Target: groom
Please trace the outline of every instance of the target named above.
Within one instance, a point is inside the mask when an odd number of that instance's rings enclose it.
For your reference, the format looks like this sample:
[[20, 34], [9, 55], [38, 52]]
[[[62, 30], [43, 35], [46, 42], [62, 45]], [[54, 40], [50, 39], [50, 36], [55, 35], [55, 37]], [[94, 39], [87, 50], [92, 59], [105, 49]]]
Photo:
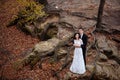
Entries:
[[86, 66], [86, 50], [88, 39], [88, 37], [85, 33], [84, 35], [84, 31], [83, 28], [79, 28], [80, 39], [81, 38], [83, 42], [83, 46], [82, 44], [81, 46], [83, 53], [84, 61]]

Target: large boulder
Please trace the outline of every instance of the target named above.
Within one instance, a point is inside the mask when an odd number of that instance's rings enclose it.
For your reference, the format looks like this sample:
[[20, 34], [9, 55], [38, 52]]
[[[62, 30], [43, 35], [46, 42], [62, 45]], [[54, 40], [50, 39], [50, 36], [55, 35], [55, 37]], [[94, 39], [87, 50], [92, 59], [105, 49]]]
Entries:
[[105, 62], [109, 59], [108, 58], [105, 54], [101, 53], [100, 53], [99, 57], [99, 61], [101, 62]]
[[100, 35], [95, 35], [100, 37], [96, 37], [97, 39], [98, 46], [101, 52], [105, 51], [110, 52], [111, 52], [111, 49], [107, 42], [107, 40], [106, 36], [102, 35], [98, 34]]
[[[120, 15], [119, 12], [120, 14], [120, 8], [117, 9], [110, 10], [112, 9], [105, 10], [105, 12], [103, 16], [103, 19], [102, 24], [103, 22], [102, 28], [103, 26], [102, 30], [107, 32], [110, 33], [115, 33], [119, 32], [120, 34], [120, 22], [119, 24], [120, 18], [119, 19]], [[106, 14], [105, 15], [105, 13], [106, 13]]]
[[58, 35], [57, 33], [58, 38], [62, 41], [60, 42], [66, 42], [63, 44], [65, 44], [69, 41], [72, 36], [73, 38], [74, 32], [74, 30], [72, 26], [60, 23], [62, 24], [60, 26], [59, 24], [58, 31]]
[[60, 22], [63, 22], [73, 25], [74, 28], [77, 29], [81, 27], [86, 28], [84, 29], [88, 29], [92, 27], [96, 24], [96, 21], [94, 20], [89, 20], [83, 17], [79, 17], [76, 15], [77, 16], [73, 15], [63, 15], [65, 16], [60, 18]]
[[[58, 31], [55, 37], [52, 37], [52, 38], [45, 41], [42, 41], [36, 44], [33, 48], [32, 52], [25, 57], [21, 62], [22, 62], [24, 66], [24, 64], [29, 64], [33, 66], [44, 56], [53, 55], [54, 53], [58, 56], [55, 57], [63, 55], [67, 53], [65, 49], [60, 49], [60, 47], [65, 46], [67, 43], [68, 45], [69, 40], [73, 35], [74, 34], [74, 30], [71, 25], [66, 25], [63, 23], [51, 23], [53, 24], [49, 24], [56, 27], [57, 29], [58, 27]], [[56, 50], [60, 50], [57, 52], [56, 54]]]
[[117, 66], [105, 63], [100, 63], [98, 62], [96, 67], [96, 71], [95, 75], [96, 79], [101, 80], [107, 79], [112, 80], [119, 80], [120, 76], [120, 71], [119, 73], [120, 68], [119, 65], [115, 65]]
[[76, 28], [80, 26], [81, 19], [80, 21], [81, 18], [75, 16], [67, 15], [63, 17], [60, 19], [60, 22], [65, 22], [72, 25]]
[[48, 0], [48, 3], [55, 7], [55, 6], [59, 6], [57, 7], [60, 8], [64, 10], [68, 10], [72, 12], [76, 12], [80, 11], [84, 9], [85, 10], [87, 10], [91, 7], [89, 6], [94, 6], [98, 5], [100, 0], [90, 0], [92, 1], [86, 0], [80, 0], [82, 1], [78, 0], [73, 0], [75, 1], [68, 0], [64, 1], [54, 0], [50, 1], [52, 0]]
[[47, 40], [49, 41], [45, 41], [39, 42], [39, 43], [35, 45], [33, 52], [41, 53], [45, 53], [48, 52], [48, 53], [52, 51], [54, 51], [54, 50], [57, 46], [58, 45], [60, 40], [56, 38], [52, 38], [52, 39]]
[[119, 52], [118, 48], [115, 42], [110, 40], [104, 35], [96, 35], [100, 37], [97, 37], [97, 41], [99, 49], [100, 49], [101, 53], [103, 53], [110, 58], [116, 60], [119, 64], [120, 59]]
[[118, 52], [118, 48], [115, 42], [108, 39], [107, 41], [109, 46], [109, 48], [110, 46], [113, 53], [113, 56], [116, 56], [120, 58], [120, 53]]
[[57, 49], [56, 54], [59, 56], [63, 56], [67, 54], [68, 52], [66, 48], [64, 47], [59, 47], [61, 48]]
[[35, 36], [35, 26], [33, 25], [25, 25], [24, 30], [25, 30], [30, 34], [33, 36]]
[[91, 64], [90, 65], [86, 65], [86, 66], [89, 72], [90, 71], [91, 73], [94, 72], [94, 70], [95, 66]]

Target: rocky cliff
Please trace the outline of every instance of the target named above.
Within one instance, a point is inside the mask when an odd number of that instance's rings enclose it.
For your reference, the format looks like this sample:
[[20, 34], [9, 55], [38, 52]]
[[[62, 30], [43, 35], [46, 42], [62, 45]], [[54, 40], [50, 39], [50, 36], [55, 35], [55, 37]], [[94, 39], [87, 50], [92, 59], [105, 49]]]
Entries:
[[[38, 21], [33, 25], [25, 25], [26, 29], [30, 31], [31, 34], [34, 33], [33, 28], [30, 26], [35, 26], [41, 32], [36, 32], [35, 35], [37, 35], [42, 41], [38, 43], [33, 47], [32, 51], [26, 54], [22, 60], [18, 61], [21, 65], [17, 65], [17, 69], [21, 68], [29, 64], [31, 66], [31, 70], [38, 63], [40, 68], [44, 69], [44, 63], [42, 63], [42, 59], [49, 56], [52, 56], [53, 62], [56, 63], [56, 62], [60, 64], [60, 65], [57, 70], [51, 70], [52, 78], [49, 79], [52, 80], [56, 77], [56, 79], [65, 80], [72, 80], [76, 79], [89, 80], [108, 80], [106, 79], [113, 80], [119, 80], [120, 78], [120, 47], [120, 22], [119, 24], [120, 18], [120, 1], [118, 0], [106, 0], [103, 16], [102, 24], [100, 28], [96, 28], [97, 19], [98, 9], [100, 2], [100, 0], [52, 0], [48, 0], [48, 6], [46, 6], [48, 11], [49, 16], [42, 21]], [[87, 72], [83, 75], [79, 75], [73, 74], [68, 70], [71, 62], [73, 53], [73, 49], [69, 43], [73, 35], [81, 26], [85, 29], [85, 33], [88, 35], [89, 39], [88, 44], [87, 55]], [[64, 73], [64, 76], [60, 76]], [[13, 64], [16, 65], [16, 63]]]
[[[73, 1], [69, 0], [65, 0], [67, 1], [61, 0], [62, 1], [56, 0], [48, 0], [48, 2], [50, 5], [51, 6], [47, 9], [49, 10], [50, 9], [54, 11], [54, 9], [55, 7], [55, 10], [59, 10], [62, 12], [59, 12], [60, 16], [59, 17], [59, 23], [63, 23], [63, 21], [66, 26], [68, 24], [73, 26], [71, 27], [74, 27], [74, 31], [81, 27], [85, 28], [86, 32], [87, 35], [88, 33], [89, 39], [88, 51], [87, 55], [88, 59], [88, 63], [87, 67], [91, 74], [91, 79], [101, 80], [105, 79], [114, 80], [118, 80], [120, 77], [119, 73], [120, 69], [119, 64], [120, 66], [120, 53], [119, 49], [120, 45], [120, 39], [119, 41], [120, 35], [120, 22], [119, 24], [120, 16], [120, 1], [116, 0], [113, 1], [109, 0], [106, 1], [104, 9], [103, 18], [101, 28], [98, 28], [99, 31], [95, 31], [95, 26], [97, 22], [96, 20], [98, 12], [98, 8], [100, 3], [100, 0], [80, 0], [82, 1], [76, 0]], [[91, 60], [91, 62], [89, 61], [90, 57], [94, 57], [95, 58]], [[90, 77], [90, 75], [86, 75], [83, 77]], [[71, 78], [70, 74], [68, 72], [68, 76]], [[94, 37], [96, 41], [94, 44]], [[91, 52], [93, 50], [96, 52]], [[65, 25], [61, 25], [59, 26], [63, 26]], [[63, 35], [65, 35], [64, 32]], [[61, 35], [63, 34], [58, 34]], [[80, 80], [80, 77], [79, 78]]]

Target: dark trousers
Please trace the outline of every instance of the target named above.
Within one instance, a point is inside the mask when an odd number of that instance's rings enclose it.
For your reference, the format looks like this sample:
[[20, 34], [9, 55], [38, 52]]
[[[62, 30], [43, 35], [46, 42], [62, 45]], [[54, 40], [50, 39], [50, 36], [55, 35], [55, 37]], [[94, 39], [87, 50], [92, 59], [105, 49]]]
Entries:
[[82, 47], [83, 56], [85, 64], [86, 66], [86, 47], [84, 47], [83, 49]]

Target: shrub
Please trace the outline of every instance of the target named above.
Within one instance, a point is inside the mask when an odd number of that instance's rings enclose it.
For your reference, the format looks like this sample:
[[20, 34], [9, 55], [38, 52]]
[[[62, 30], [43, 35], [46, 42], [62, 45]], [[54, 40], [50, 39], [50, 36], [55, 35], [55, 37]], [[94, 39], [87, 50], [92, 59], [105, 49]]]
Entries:
[[25, 24], [29, 24], [33, 23], [39, 19], [39, 18], [43, 18], [44, 16], [48, 16], [47, 15], [43, 9], [44, 9], [44, 6], [41, 4], [35, 2], [31, 0], [18, 0], [18, 1], [21, 5], [22, 7], [23, 5], [23, 9], [19, 11], [17, 17], [15, 17], [13, 21], [12, 21], [7, 25], [10, 26], [16, 24], [20, 27], [24, 27]]

